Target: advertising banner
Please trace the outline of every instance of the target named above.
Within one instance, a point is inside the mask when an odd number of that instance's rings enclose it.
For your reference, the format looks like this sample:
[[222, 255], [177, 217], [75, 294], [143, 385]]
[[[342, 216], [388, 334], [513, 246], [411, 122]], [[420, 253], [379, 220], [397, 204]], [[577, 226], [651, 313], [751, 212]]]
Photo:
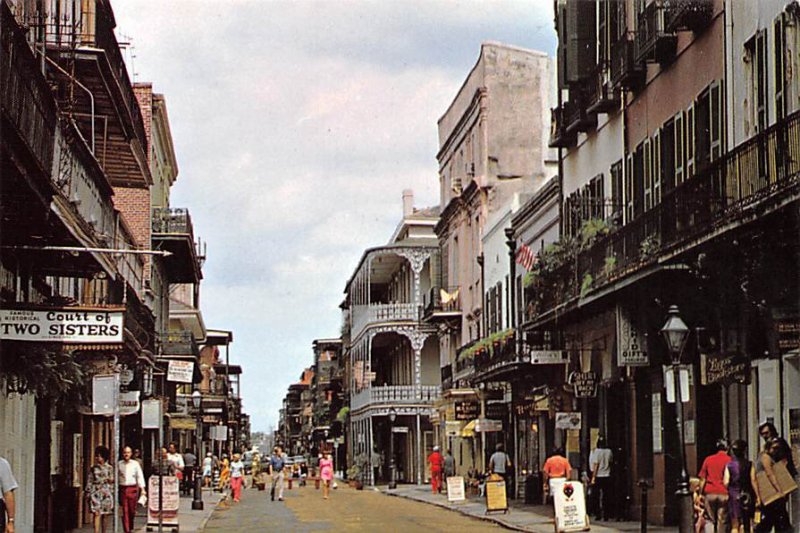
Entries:
[[87, 344], [115, 344], [123, 342], [123, 322], [124, 310], [117, 311], [93, 309], [93, 310], [70, 308], [44, 310], [14, 309], [0, 309], [0, 339], [21, 341]]
[[[163, 476], [163, 502], [161, 506], [162, 525], [177, 526], [178, 522], [179, 496], [179, 487], [178, 478], [174, 476]], [[158, 526], [159, 522], [159, 500], [161, 496], [159, 489], [159, 476], [154, 475], [149, 478], [149, 484], [147, 493], [148, 497], [148, 518], [147, 522], [148, 526]]]
[[119, 394], [119, 416], [125, 416], [137, 413], [139, 411], [140, 403], [139, 397], [140, 395], [140, 391], [135, 391], [123, 392]]
[[557, 412], [555, 420], [555, 428], [568, 430], [571, 429], [581, 429], [581, 412]]
[[553, 498], [555, 513], [555, 523], [557, 532], [564, 532], [583, 531], [589, 529], [589, 523], [586, 511], [585, 496], [583, 484], [575, 481], [567, 481], [554, 489]]
[[463, 476], [453, 476], [447, 478], [447, 493], [448, 501], [453, 502], [461, 502], [466, 500], [465, 487], [465, 482]]
[[194, 363], [190, 361], [169, 360], [168, 369], [167, 380], [171, 382], [188, 383], [192, 383], [194, 368]]

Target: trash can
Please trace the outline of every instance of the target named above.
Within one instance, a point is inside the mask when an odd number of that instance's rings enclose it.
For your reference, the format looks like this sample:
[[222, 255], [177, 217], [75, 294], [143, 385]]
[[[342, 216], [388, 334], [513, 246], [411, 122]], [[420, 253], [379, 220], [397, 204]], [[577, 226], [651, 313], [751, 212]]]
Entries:
[[532, 472], [525, 478], [525, 504], [542, 504], [542, 477], [540, 472]]

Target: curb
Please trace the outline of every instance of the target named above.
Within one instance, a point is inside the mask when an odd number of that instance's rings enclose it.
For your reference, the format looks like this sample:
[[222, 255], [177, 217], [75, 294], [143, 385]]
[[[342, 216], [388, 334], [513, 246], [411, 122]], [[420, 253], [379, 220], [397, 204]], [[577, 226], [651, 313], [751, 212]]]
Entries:
[[435, 506], [452, 511], [471, 518], [485, 521], [495, 523], [509, 530], [526, 532], [530, 533], [536, 531], [531, 529], [522, 527], [508, 522], [495, 515], [475, 515], [457, 507], [453, 507], [447, 504], [420, 499], [415, 498], [412, 496], [396, 493], [384, 491], [379, 491], [386, 495], [411, 500], [417, 502]]

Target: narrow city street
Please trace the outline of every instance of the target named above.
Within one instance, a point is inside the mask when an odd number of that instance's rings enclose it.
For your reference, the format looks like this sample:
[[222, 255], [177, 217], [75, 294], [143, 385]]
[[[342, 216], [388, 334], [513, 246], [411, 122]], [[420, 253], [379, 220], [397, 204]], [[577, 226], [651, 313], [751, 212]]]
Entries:
[[358, 491], [339, 482], [339, 488], [331, 493], [330, 500], [323, 500], [322, 492], [311, 486], [284, 491], [285, 501], [271, 502], [268, 491], [244, 490], [241, 503], [233, 505], [221, 504], [206, 525], [204, 532], [290, 531], [295, 532], [320, 531], [465, 531], [499, 531], [504, 529], [494, 524], [424, 503], [387, 496], [371, 489]]

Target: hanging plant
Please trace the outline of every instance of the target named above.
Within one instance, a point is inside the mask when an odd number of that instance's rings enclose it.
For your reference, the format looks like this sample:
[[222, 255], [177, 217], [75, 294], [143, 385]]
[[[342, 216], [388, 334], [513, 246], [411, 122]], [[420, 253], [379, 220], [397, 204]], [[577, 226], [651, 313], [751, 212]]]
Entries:
[[8, 391], [23, 394], [30, 393], [41, 399], [50, 399], [78, 401], [86, 380], [86, 375], [80, 363], [75, 360], [75, 352], [51, 348], [33, 344], [19, 349], [8, 349], [0, 361], [0, 379], [4, 379], [8, 387]]
[[580, 297], [583, 298], [591, 290], [593, 282], [594, 281], [592, 275], [587, 273], [583, 278], [580, 291]]

